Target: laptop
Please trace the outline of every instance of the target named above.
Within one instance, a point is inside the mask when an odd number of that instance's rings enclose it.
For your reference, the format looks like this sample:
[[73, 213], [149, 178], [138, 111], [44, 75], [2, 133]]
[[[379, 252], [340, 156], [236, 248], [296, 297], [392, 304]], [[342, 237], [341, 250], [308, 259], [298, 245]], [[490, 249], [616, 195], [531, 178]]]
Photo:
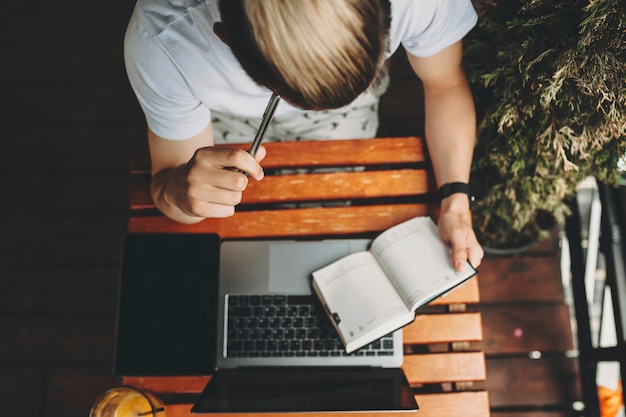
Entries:
[[[347, 355], [318, 300], [312, 293], [310, 282], [312, 272], [350, 253], [367, 249], [370, 241], [366, 239], [336, 239], [315, 241], [275, 240], [220, 241], [218, 235], [196, 234], [131, 234], [125, 237], [116, 348], [116, 374], [177, 375], [195, 372], [213, 375], [192, 409], [193, 413], [367, 411], [417, 411], [417, 404], [400, 366], [403, 359], [401, 330], [397, 331], [354, 353]], [[131, 279], [123, 274], [145, 275], [144, 286], [155, 287], [160, 280], [163, 294], [157, 303], [166, 311], [156, 317], [182, 327], [174, 330], [175, 340], [167, 336], [166, 346], [152, 351], [138, 362], [139, 351], [129, 354], [128, 328], [131, 321], [146, 323], [145, 310], [142, 319], [126, 320], [122, 313], [138, 309], [136, 292], [132, 303], [128, 283]], [[195, 278], [190, 278], [191, 265], [181, 274], [175, 266], [197, 264]], [[137, 271], [137, 263], [148, 264], [149, 274]], [[144, 246], [140, 257], [134, 246]], [[184, 355], [182, 345], [187, 345], [188, 351]], [[159, 323], [152, 323], [171, 334]], [[132, 335], [136, 342], [143, 336]], [[137, 262], [143, 256], [145, 262]]]

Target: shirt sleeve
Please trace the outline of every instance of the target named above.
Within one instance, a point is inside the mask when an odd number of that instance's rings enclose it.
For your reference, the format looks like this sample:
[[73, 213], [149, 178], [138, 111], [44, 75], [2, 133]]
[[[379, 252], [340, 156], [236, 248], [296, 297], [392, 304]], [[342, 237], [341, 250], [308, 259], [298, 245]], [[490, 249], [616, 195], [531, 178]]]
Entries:
[[131, 85], [145, 116], [148, 127], [157, 135], [166, 139], [187, 139], [201, 132], [210, 122], [210, 110], [193, 94], [184, 77], [164, 51], [146, 32], [138, 21], [129, 23], [124, 42], [124, 56], [127, 74]]
[[[394, 0], [392, 4], [392, 29], [391, 37], [397, 39], [396, 44], [401, 43], [406, 50], [413, 55], [420, 57], [426, 57], [431, 56], [462, 39], [475, 25], [477, 21], [477, 15], [470, 0]], [[394, 5], [398, 10], [393, 10]]]

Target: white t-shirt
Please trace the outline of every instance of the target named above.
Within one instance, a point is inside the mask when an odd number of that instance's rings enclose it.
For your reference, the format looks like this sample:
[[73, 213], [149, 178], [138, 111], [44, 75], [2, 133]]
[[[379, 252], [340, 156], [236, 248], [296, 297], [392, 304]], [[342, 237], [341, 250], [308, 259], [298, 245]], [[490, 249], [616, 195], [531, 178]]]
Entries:
[[[124, 48], [127, 74], [152, 132], [161, 137], [171, 139], [184, 139], [200, 133], [210, 123], [211, 109], [243, 117], [260, 117], [268, 102], [271, 92], [255, 83], [244, 71], [228, 47], [213, 32], [213, 24], [221, 20], [216, 0], [138, 0], [126, 32]], [[464, 37], [476, 25], [477, 17], [470, 0], [391, 0], [391, 21], [388, 57], [402, 44], [410, 54], [421, 57], [431, 56]], [[276, 109], [276, 115], [303, 111], [283, 102]]]

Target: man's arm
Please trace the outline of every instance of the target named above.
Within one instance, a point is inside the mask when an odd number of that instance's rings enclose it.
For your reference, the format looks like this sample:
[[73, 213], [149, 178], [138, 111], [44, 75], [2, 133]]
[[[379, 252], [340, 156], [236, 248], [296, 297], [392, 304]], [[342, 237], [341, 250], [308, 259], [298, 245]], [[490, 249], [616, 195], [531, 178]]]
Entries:
[[[462, 57], [462, 42], [460, 41], [432, 56], [423, 58], [408, 54], [409, 61], [414, 71], [423, 82], [425, 102], [426, 138], [438, 186], [452, 182], [468, 182], [469, 178], [475, 141], [476, 123], [475, 111], [471, 94], [461, 63]], [[479, 265], [484, 254], [471, 226], [470, 203], [467, 194], [455, 193], [442, 201], [439, 222], [439, 228], [442, 238], [451, 244], [453, 261], [457, 269], [467, 259], [475, 267]]]
[[195, 223], [209, 217], [227, 217], [234, 214], [235, 206], [241, 201], [242, 193], [248, 185], [248, 178], [243, 172], [258, 180], [262, 179], [263, 171], [259, 163], [265, 155], [265, 150], [262, 146], [256, 155], [257, 160], [242, 149], [213, 147], [212, 125], [210, 123], [203, 131], [193, 137], [182, 140], [170, 140], [159, 137], [149, 129], [148, 134], [152, 171], [151, 194], [158, 209], [169, 218], [182, 223]]

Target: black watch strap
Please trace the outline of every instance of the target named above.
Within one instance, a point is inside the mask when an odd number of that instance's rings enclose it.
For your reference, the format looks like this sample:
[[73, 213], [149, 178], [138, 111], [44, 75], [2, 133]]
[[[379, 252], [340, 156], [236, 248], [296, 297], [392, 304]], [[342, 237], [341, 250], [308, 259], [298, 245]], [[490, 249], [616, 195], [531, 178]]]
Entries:
[[438, 191], [440, 201], [446, 198], [455, 193], [461, 193], [466, 194], [469, 198], [471, 204], [474, 200], [474, 197], [472, 195], [470, 190], [470, 186], [468, 183], [458, 182], [450, 182], [452, 183], [447, 183], [441, 186]]

